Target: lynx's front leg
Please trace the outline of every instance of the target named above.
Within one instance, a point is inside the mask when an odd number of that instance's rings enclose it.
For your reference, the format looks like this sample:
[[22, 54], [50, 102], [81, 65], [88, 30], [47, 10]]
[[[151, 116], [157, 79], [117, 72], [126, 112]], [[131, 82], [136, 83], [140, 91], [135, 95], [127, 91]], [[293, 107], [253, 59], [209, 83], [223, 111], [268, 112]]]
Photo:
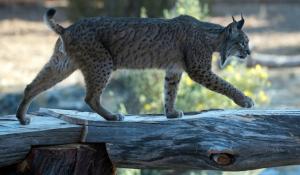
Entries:
[[230, 98], [237, 104], [242, 107], [249, 108], [253, 107], [254, 103], [251, 98], [248, 97], [244, 95], [241, 91], [237, 89], [232, 85], [216, 75], [212, 71], [208, 70], [202, 70], [204, 71], [198, 70], [193, 70], [195, 71], [191, 71], [188, 73], [191, 78], [192, 79], [200, 84], [201, 84], [211, 90], [219, 93], [225, 95]]
[[183, 116], [183, 112], [181, 111], [177, 111], [175, 108], [175, 104], [178, 86], [179, 83], [181, 78], [182, 72], [176, 72], [166, 71], [164, 89], [164, 101], [165, 105], [164, 106], [165, 110], [165, 114], [167, 117], [168, 118], [179, 118]]

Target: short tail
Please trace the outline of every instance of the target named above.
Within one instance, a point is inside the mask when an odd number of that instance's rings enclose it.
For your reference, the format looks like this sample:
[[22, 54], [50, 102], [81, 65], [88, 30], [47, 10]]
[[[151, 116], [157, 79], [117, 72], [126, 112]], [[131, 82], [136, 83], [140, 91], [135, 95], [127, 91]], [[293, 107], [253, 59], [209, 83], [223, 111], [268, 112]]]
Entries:
[[46, 10], [48, 11], [44, 14], [44, 21], [49, 27], [49, 28], [59, 35], [62, 35], [63, 34], [65, 29], [62, 26], [58, 24], [52, 19], [55, 14], [56, 10], [52, 8], [50, 9]]

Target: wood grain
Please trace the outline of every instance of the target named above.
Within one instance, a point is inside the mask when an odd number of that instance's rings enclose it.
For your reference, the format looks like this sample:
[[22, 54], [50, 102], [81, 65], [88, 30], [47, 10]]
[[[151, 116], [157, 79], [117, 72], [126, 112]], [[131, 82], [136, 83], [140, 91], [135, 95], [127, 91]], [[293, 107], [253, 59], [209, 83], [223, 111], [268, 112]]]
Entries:
[[18, 171], [25, 174], [40, 175], [79, 175], [115, 175], [115, 169], [108, 157], [105, 146], [105, 144], [68, 144], [70, 145], [51, 146], [45, 147], [33, 148], [30, 153], [24, 161], [21, 164], [20, 162]]

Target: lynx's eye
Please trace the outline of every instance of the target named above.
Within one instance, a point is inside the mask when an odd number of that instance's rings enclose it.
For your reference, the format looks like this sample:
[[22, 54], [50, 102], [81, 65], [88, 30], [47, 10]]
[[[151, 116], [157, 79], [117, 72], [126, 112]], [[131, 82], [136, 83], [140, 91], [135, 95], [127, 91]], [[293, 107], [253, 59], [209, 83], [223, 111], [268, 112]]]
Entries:
[[247, 43], [245, 42], [241, 43], [238, 44], [243, 48], [247, 46]]

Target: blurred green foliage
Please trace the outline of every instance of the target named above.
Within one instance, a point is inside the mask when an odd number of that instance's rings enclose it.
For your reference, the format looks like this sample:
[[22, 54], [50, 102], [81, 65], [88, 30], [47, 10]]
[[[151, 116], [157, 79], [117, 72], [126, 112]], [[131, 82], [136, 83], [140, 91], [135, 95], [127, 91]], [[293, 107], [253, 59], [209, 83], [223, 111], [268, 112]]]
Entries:
[[[266, 94], [264, 89], [271, 85], [269, 84], [267, 70], [263, 68], [259, 65], [253, 68], [247, 68], [243, 65], [233, 62], [222, 71], [218, 72], [219, 75], [242, 91], [248, 96], [252, 98], [255, 102], [257, 106], [268, 104], [269, 98]], [[200, 86], [194, 82], [185, 74], [182, 79], [178, 95], [177, 105], [179, 109], [184, 109], [188, 111], [198, 111], [203, 109], [216, 108], [237, 108], [238, 106], [230, 99], [220, 94], [211, 91], [207, 89]]]
[[95, 16], [100, 14], [98, 6], [97, 7], [98, 0], [91, 0], [85, 1], [87, 0], [68, 0], [68, 2], [67, 15], [70, 20], [74, 21], [81, 18]]
[[202, 3], [198, 0], [187, 0], [189, 1], [183, 0], [178, 0], [176, 3], [174, 8], [170, 10], [164, 10], [164, 17], [167, 18], [173, 18], [183, 14], [192, 16], [199, 20], [204, 19], [208, 14], [208, 4], [206, 3]]
[[[130, 94], [120, 102], [123, 104], [119, 111], [125, 113], [162, 113], [163, 109], [163, 82], [164, 72], [156, 70], [149, 70], [147, 71], [136, 71], [129, 73], [120, 73], [115, 76], [112, 83], [112, 86], [117, 83], [123, 88], [118, 91], [128, 92]], [[267, 105], [270, 100], [265, 92], [266, 88], [270, 86], [270, 83], [268, 79], [268, 73], [266, 69], [258, 65], [252, 68], [248, 68], [244, 65], [240, 64], [235, 61], [231, 61], [233, 62], [221, 71], [215, 70], [215, 72], [226, 80], [234, 85], [254, 100], [257, 106]], [[183, 74], [178, 93], [176, 107], [184, 111], [198, 111], [211, 108], [238, 108], [238, 106], [230, 99], [220, 94], [211, 91], [192, 81], [187, 74]], [[110, 98], [118, 98], [117, 94], [113, 94]]]

